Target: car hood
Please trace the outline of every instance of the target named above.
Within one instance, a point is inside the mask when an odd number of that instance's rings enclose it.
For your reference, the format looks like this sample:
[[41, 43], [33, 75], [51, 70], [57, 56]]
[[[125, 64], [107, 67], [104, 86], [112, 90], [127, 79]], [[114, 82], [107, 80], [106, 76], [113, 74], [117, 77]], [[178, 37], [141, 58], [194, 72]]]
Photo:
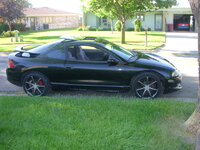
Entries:
[[135, 60], [131, 62], [130, 61], [130, 65], [133, 65], [139, 67], [155, 69], [162, 69], [172, 71], [176, 70], [176, 67], [174, 65], [164, 58], [158, 55], [150, 53], [147, 53], [137, 52], [137, 56]]

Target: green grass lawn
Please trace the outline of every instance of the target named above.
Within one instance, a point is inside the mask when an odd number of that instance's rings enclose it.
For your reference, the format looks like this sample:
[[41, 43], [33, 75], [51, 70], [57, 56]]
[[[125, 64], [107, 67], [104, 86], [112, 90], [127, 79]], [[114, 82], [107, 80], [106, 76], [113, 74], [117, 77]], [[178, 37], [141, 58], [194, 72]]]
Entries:
[[161, 100], [137, 100], [126, 98], [126, 99], [114, 97], [85, 97], [81, 98], [77, 97], [54, 98], [42, 97], [16, 97], [0, 96], [0, 149], [3, 150], [65, 150], [189, 150], [194, 149], [194, 141], [190, 139], [188, 134], [184, 132], [181, 125], [191, 114], [195, 107], [195, 103], [181, 102]]
[[[112, 34], [111, 31], [77, 31], [74, 29], [60, 29], [58, 30], [49, 30], [37, 31], [21, 32], [21, 35], [25, 36], [24, 37], [24, 42], [11, 42], [11, 38], [0, 38], [0, 45], [11, 45], [19, 44], [46, 43], [56, 40], [58, 40], [60, 36], [66, 35], [77, 36], [93, 36], [103, 38], [107, 40], [111, 41], [117, 44], [120, 44], [120, 37], [121, 33], [116, 31]], [[143, 32], [133, 32], [127, 31], [126, 34], [126, 42], [128, 43], [121, 45], [124, 47], [128, 49], [143, 50], [150, 50], [160, 46], [165, 42], [165, 32], [161, 32], [151, 31], [148, 32], [148, 43], [149, 41], [147, 48], [145, 45], [145, 33]], [[0, 46], [0, 51], [10, 51], [14, 50], [12, 48], [4, 50], [3, 50], [2, 46]]]
[[0, 52], [7, 52], [14, 51], [14, 48], [17, 46], [9, 45], [4, 46], [6, 45], [2, 46], [0, 44]]

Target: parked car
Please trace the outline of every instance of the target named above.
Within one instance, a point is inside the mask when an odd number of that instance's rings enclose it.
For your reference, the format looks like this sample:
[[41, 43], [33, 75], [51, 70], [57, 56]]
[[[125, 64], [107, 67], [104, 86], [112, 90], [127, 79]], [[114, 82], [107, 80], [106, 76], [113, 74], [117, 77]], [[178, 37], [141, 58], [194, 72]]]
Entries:
[[178, 29], [189, 29], [190, 27], [191, 26], [187, 23], [179, 23], [178, 25]]
[[81, 87], [87, 87], [116, 88], [128, 88], [132, 93], [134, 95], [141, 98], [154, 98], [158, 96], [166, 89], [181, 89], [181, 82], [182, 78], [180, 73], [173, 64], [172, 64], [167, 60], [155, 54], [138, 52], [134, 51], [129, 51], [111, 42], [101, 39], [89, 37], [82, 38], [66, 37], [62, 37], [62, 39], [57, 41], [40, 46], [27, 51], [23, 50], [23, 46], [16, 48], [17, 52], [10, 54], [8, 58], [7, 79], [12, 83], [19, 86], [23, 86], [24, 91], [31, 96], [42, 96], [47, 95], [50, 91], [51, 87], [59, 85]]

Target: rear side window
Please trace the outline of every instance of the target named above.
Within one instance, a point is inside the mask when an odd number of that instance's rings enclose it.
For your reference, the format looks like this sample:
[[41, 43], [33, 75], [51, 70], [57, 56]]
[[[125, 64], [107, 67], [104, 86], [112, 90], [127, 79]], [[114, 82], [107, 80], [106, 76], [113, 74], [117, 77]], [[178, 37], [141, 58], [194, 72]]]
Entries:
[[66, 51], [65, 44], [64, 43], [60, 43], [58, 44], [50, 49], [49, 49], [45, 55], [46, 55], [46, 57], [53, 59], [65, 60], [66, 56], [65, 53], [66, 55]]
[[61, 49], [56, 49], [51, 51], [47, 51], [49, 52], [45, 55], [49, 58], [62, 60], [65, 60], [65, 52], [64, 48], [59, 48]]
[[51, 49], [62, 43], [63, 40], [60, 40], [56, 41], [42, 45], [37, 47], [30, 50], [27, 50], [33, 53], [36, 53], [43, 54], [50, 50]]

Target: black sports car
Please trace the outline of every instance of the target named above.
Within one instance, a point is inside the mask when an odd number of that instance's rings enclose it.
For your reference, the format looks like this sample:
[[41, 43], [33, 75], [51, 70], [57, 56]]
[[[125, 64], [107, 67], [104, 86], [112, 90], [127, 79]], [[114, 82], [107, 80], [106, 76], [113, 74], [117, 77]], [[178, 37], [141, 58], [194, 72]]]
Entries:
[[118, 88], [129, 88], [133, 94], [141, 98], [152, 98], [156, 97], [164, 91], [164, 89], [181, 89], [181, 82], [182, 78], [180, 72], [175, 67], [175, 66], [165, 59], [157, 55], [148, 53], [144, 53], [133, 51], [129, 51], [111, 42], [101, 39], [89, 37], [82, 38], [66, 37], [62, 37], [62, 39], [57, 41], [40, 46], [27, 51], [23, 50], [23, 46], [17, 48], [17, 52], [10, 54], [8, 59], [7, 78], [11, 83], [19, 86], [23, 86], [25, 92], [31, 96], [43, 96], [48, 94], [52, 86], [62, 85], [66, 86], [85, 87]]

